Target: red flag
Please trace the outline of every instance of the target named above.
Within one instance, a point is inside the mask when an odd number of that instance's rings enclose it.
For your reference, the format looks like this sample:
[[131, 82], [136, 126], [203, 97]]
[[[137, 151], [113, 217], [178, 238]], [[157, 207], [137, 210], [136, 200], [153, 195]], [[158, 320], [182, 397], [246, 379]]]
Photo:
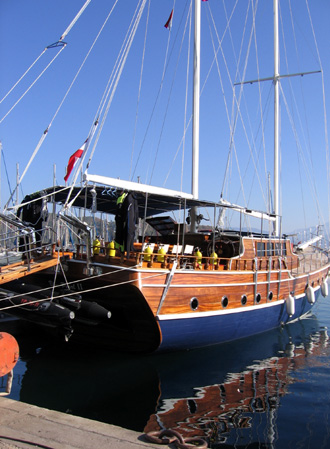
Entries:
[[84, 142], [83, 146], [70, 156], [68, 164], [66, 170], [66, 174], [64, 178], [64, 179], [66, 183], [72, 171], [78, 160], [82, 155], [85, 149], [88, 139]]
[[170, 30], [172, 25], [173, 9], [172, 10], [168, 19], [165, 25], [163, 26], [166, 28]]

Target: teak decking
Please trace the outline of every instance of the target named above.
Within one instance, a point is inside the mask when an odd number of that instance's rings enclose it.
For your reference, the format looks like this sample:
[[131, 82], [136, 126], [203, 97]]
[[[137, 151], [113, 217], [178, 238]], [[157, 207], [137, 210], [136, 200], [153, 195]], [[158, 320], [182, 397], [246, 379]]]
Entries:
[[[25, 276], [28, 276], [52, 267], [56, 266], [58, 263], [58, 255], [54, 253], [55, 254], [41, 256], [35, 259], [25, 260], [4, 266], [0, 267], [0, 285], [16, 280]], [[70, 253], [65, 253], [65, 257], [70, 257]]]

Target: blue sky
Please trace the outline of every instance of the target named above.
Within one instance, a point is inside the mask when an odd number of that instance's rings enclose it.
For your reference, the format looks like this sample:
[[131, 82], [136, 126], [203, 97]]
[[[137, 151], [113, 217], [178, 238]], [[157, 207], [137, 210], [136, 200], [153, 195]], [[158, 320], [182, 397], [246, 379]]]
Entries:
[[[180, 190], [183, 165], [183, 191], [190, 191], [191, 129], [187, 130], [183, 163], [181, 142], [184, 126], [188, 32], [183, 40], [180, 60], [177, 64], [189, 2], [185, 0], [151, 0], [140, 99], [137, 109], [137, 94], [140, 83], [141, 64], [148, 11], [147, 4], [91, 164], [89, 172], [127, 179], [134, 173], [133, 179], [162, 186]], [[1, 162], [1, 207], [7, 201], [9, 193], [5, 162], [11, 187], [15, 185], [17, 162], [22, 173], [41, 137], [53, 117], [112, 6], [114, 0], [93, 0], [65, 39], [67, 46], [42, 76], [0, 124], [0, 138], [5, 158]], [[54, 121], [44, 142], [23, 181], [20, 196], [52, 185], [55, 163], [57, 184], [64, 184], [65, 167], [71, 154], [80, 147], [87, 137], [124, 35], [137, 3], [132, 0], [120, 0]], [[323, 116], [321, 75], [291, 78], [292, 92], [288, 79], [281, 82], [287, 102], [294, 92], [307, 92], [297, 100], [296, 110], [292, 109], [292, 119], [298, 123], [298, 132], [303, 130], [306, 149], [296, 141], [294, 132], [287, 130], [288, 119], [285, 104], [282, 99], [282, 195], [283, 229], [288, 232], [297, 228], [317, 225], [319, 212], [328, 220], [328, 189]], [[231, 115], [232, 101], [232, 83], [235, 79], [236, 68], [232, 48], [238, 58], [248, 9], [248, 18], [243, 46], [246, 51], [251, 25], [250, 1], [244, 0], [237, 5], [223, 41], [226, 64], [219, 51], [218, 56], [221, 83], [219, 79], [217, 64], [213, 65], [201, 97], [200, 180], [200, 198], [217, 200], [221, 193], [229, 148], [230, 136], [225, 104]], [[57, 41], [83, 5], [85, 0], [0, 0], [0, 96], [1, 100], [46, 47]], [[240, 109], [243, 115], [248, 104], [250, 109], [249, 121], [244, 129], [238, 119], [235, 147], [228, 171], [229, 185], [224, 188], [225, 198], [252, 208], [266, 210], [267, 173], [272, 171], [272, 136], [269, 130], [272, 126], [272, 105], [271, 82], [260, 83], [261, 103], [264, 108], [265, 150], [261, 136], [260, 105], [258, 84], [245, 86]], [[281, 74], [319, 70], [320, 66], [303, 0], [280, 0], [282, 20], [290, 28], [294, 24], [296, 44], [290, 44], [292, 31], [285, 33], [285, 47], [281, 33]], [[226, 28], [226, 19], [222, 0], [210, 0], [202, 4], [202, 60], [201, 83], [205, 81], [214, 55], [209, 35], [217, 38], [212, 26], [213, 18], [217, 25], [217, 33], [222, 36]], [[260, 1], [256, 18], [259, 77], [273, 76], [272, 1]], [[328, 25], [330, 6], [329, 0], [313, 0], [309, 6], [323, 69], [326, 99], [330, 89], [330, 30]], [[59, 48], [47, 50], [27, 75], [0, 105], [0, 121], [57, 53]], [[244, 80], [256, 79], [258, 75], [255, 55], [255, 41], [253, 37]], [[254, 154], [260, 181], [254, 172], [246, 136], [258, 136]], [[316, 177], [316, 183], [311, 186], [321, 194], [318, 210], [308, 188], [310, 184], [307, 169]], [[156, 101], [162, 76], [169, 36], [168, 68], [161, 93]], [[163, 27], [175, 2], [175, 8], [171, 33]], [[191, 77], [189, 80], [186, 121], [190, 119], [191, 98]], [[235, 1], [226, 1], [228, 17], [235, 6]], [[241, 59], [239, 72], [242, 77], [245, 60]], [[241, 178], [245, 186], [244, 197], [240, 188]], [[263, 194], [259, 195], [259, 184], [263, 185]], [[175, 82], [171, 73], [177, 68]], [[311, 154], [318, 157], [312, 162], [309, 158]], [[179, 147], [177, 159], [172, 161]], [[295, 45], [300, 55], [298, 60]]]

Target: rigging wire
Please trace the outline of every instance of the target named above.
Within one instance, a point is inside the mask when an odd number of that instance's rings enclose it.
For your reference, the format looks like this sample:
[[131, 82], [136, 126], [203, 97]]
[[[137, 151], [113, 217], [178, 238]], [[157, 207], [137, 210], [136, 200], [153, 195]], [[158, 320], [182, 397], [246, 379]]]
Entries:
[[309, 165], [305, 157], [300, 144], [295, 126], [294, 125], [294, 121], [287, 102], [286, 97], [283, 91], [282, 87], [280, 87], [281, 92], [282, 96], [291, 125], [293, 130], [296, 141], [297, 148], [300, 156], [305, 168], [306, 177], [310, 185], [312, 194], [313, 194], [314, 200], [317, 207], [319, 221], [322, 216], [322, 222], [324, 222], [324, 219], [322, 215], [322, 212], [318, 198], [316, 186], [311, 172], [308, 168]]
[[[20, 178], [18, 183], [11, 195], [5, 207], [6, 210], [11, 199], [15, 193], [18, 187], [21, 183], [27, 171], [34, 159], [45, 139], [51, 126], [58, 114], [63, 104], [71, 90], [75, 82], [86, 62], [95, 45], [107, 22], [114, 8], [119, 0], [116, 1], [97, 35], [92, 44], [83, 61], [68, 88], [59, 105], [48, 126], [41, 137], [23, 173]], [[97, 118], [93, 124], [91, 128], [90, 135], [91, 135], [93, 128], [97, 121]], [[69, 197], [71, 192], [70, 192], [68, 196]], [[88, 0], [88, 2], [92, 0]], [[88, 148], [88, 144], [86, 147]]]
[[[123, 50], [122, 54], [117, 58], [118, 64], [113, 73], [113, 77], [110, 84], [109, 89], [106, 95], [104, 105], [106, 104], [106, 106], [94, 144], [86, 167], [86, 171], [88, 169], [95, 151], [98, 141], [106, 119], [120, 79], [123, 70], [127, 60], [128, 55], [130, 51], [132, 43], [142, 16], [143, 11], [145, 7], [147, 0], [141, 0], [140, 5], [138, 3], [135, 13], [136, 13], [136, 17], [126, 36], [127, 38], [122, 48]], [[83, 165], [83, 160], [81, 160], [79, 168]]]
[[308, 0], [306, 0], [306, 4], [308, 13], [309, 14], [310, 22], [312, 29], [313, 36], [315, 48], [316, 48], [319, 65], [321, 67], [322, 85], [323, 100], [324, 120], [325, 143], [326, 147], [327, 177], [328, 183], [327, 181], [328, 191], [328, 221], [330, 221], [330, 170], [329, 147], [328, 129], [327, 122], [327, 114], [325, 96], [324, 74], [318, 47], [313, 24], [311, 19], [310, 8], [309, 10]]
[[[5, 206], [4, 210], [6, 210], [15, 193], [20, 185], [26, 173], [34, 159], [47, 136], [50, 128], [61, 108], [72, 87], [78, 76], [90, 53], [97, 39], [96, 39], [93, 44], [79, 69], [72, 81], [57, 109], [50, 122], [48, 126], [41, 137], [28, 163], [19, 179], [17, 184], [15, 188]], [[84, 5], [81, 9], [76, 17], [71, 23], [64, 33], [65, 37], [67, 35], [90, 2], [92, 0], [87, 0]], [[63, 46], [57, 54], [44, 70], [29, 88], [30, 89], [50, 65], [59, 54], [65, 47]], [[63, 34], [61, 38], [63, 38]]]
[[48, 47], [46, 47], [36, 59], [24, 73], [19, 79], [12, 87], [7, 93], [0, 101], [0, 105], [7, 97], [15, 88], [20, 82], [27, 74], [33, 67], [41, 57], [46, 51]]
[[[184, 131], [186, 128], [187, 117], [188, 95], [188, 81], [189, 77], [190, 59], [190, 55], [189, 51], [191, 43], [192, 20], [192, 11], [190, 8], [190, 15], [189, 13], [190, 19], [189, 30], [188, 49], [187, 47], [188, 52], [187, 59], [186, 83], [185, 103], [184, 124]], [[182, 149], [181, 173], [181, 181], [180, 186], [182, 192], [183, 189], [183, 179], [184, 167], [185, 145], [185, 137], [184, 139]], [[184, 137], [186, 136], [185, 132], [183, 132]]]
[[[267, 180], [268, 173], [267, 168], [266, 159], [266, 155], [265, 132], [265, 127], [264, 125], [262, 102], [261, 83], [258, 83], [259, 100], [260, 114], [262, 134], [262, 144], [264, 156], [264, 161], [265, 179]], [[258, 0], [255, 6], [255, 13], [253, 16], [253, 29], [254, 41], [256, 57], [257, 69], [257, 74], [259, 80], [260, 78], [260, 70], [258, 54], [259, 54], [258, 50], [257, 39], [257, 32], [256, 28], [255, 19], [257, 10]], [[258, 170], [255, 171], [258, 173]], [[252, 191], [252, 187], [251, 185], [251, 189]]]
[[[6, 174], [7, 181], [8, 185], [9, 191], [11, 194], [11, 198], [12, 198], [14, 193], [13, 192], [10, 183], [9, 175], [8, 174], [7, 165], [6, 163], [4, 151], [2, 146], [1, 145], [1, 149], [2, 159], [3, 161]], [[12, 203], [13, 205], [13, 200]]]
[[[191, 123], [192, 119], [192, 115], [191, 115], [186, 127], [186, 128], [179, 144], [176, 152], [173, 158], [172, 163], [165, 178], [163, 185], [164, 187], [166, 184], [168, 179], [174, 165], [174, 164], [184, 140], [187, 131]], [[219, 44], [218, 50], [213, 52], [215, 53], [215, 54], [211, 63], [207, 74], [204, 82], [201, 88], [201, 93], [200, 95], [202, 96], [213, 67], [217, 60], [217, 54], [220, 48]], [[236, 2], [232, 9], [232, 11], [229, 19], [227, 16], [227, 23], [221, 39], [221, 40], [218, 38], [221, 43], [224, 38], [224, 37], [228, 30], [230, 31], [230, 30], [229, 26], [235, 10], [238, 3], [238, 0], [236, 0]], [[210, 8], [210, 6], [208, 3], [208, 8]], [[224, 95], [224, 88], [222, 91]], [[227, 112], [227, 117], [228, 115], [228, 110]]]
[[22, 99], [50, 66], [65, 47], [67, 44], [62, 40], [67, 36], [70, 31], [82, 14], [88, 5], [92, 0], [87, 0], [83, 6], [80, 10], [76, 15], [60, 38], [57, 42], [46, 47], [29, 67], [7, 93], [1, 100], [0, 105], [16, 87], [23, 79], [48, 49], [52, 48], [61, 47], [61, 49], [36, 79], [23, 94], [7, 113], [1, 120], [0, 123], [5, 119], [14, 108]]
[[148, 5], [145, 33], [143, 49], [142, 56], [140, 73], [140, 77], [138, 93], [136, 109], [135, 120], [133, 135], [132, 147], [130, 165], [129, 178], [130, 182], [132, 179], [131, 174], [132, 176], [132, 168], [134, 153], [136, 136], [137, 128], [138, 116], [141, 93], [142, 87], [142, 82], [144, 67], [145, 54], [147, 38], [149, 21], [150, 9], [151, 0], [149, 0]]
[[[112, 275], [125, 270], [137, 268], [140, 266], [136, 265], [129, 268], [124, 267], [110, 273], [108, 272], [98, 275], [88, 277], [75, 281], [67, 282], [55, 286], [55, 289], [65, 287], [86, 281], [104, 276]], [[108, 283], [105, 285], [88, 289], [83, 290], [83, 293], [88, 293], [97, 291], [102, 290], [107, 288], [111, 288], [129, 284], [136, 281], [133, 279], [129, 279], [131, 280], [124, 281], [109, 285]], [[54, 296], [50, 298], [39, 298], [33, 301], [28, 302], [20, 304], [14, 304], [10, 306], [5, 307], [1, 307], [2, 312], [3, 311], [15, 308], [27, 306], [36, 303], [53, 300]], [[77, 294], [77, 291], [72, 291], [72, 293], [65, 293], [61, 295], [56, 296], [55, 299], [60, 299], [60, 298], [73, 296]], [[39, 289], [35, 290], [28, 293], [29, 296], [46, 291], [49, 291], [49, 287]], [[21, 296], [21, 294], [17, 294], [9, 297], [4, 298], [0, 298], [0, 303], [6, 300], [9, 300], [17, 298]], [[159, 277], [163, 276], [163, 273], [158, 273], [143, 277], [145, 279], [150, 279]]]
[[[155, 113], [156, 107], [159, 101], [160, 97], [162, 91], [164, 78], [167, 71], [172, 54], [174, 50], [175, 44], [177, 40], [182, 21], [183, 21], [189, 0], [186, 0], [186, 3], [179, 24], [177, 33], [175, 37], [174, 42], [171, 49], [170, 55], [167, 61], [165, 71], [163, 71], [163, 75], [162, 78], [156, 97], [151, 113], [146, 129], [140, 148], [140, 150], [135, 165], [132, 176], [133, 179], [139, 162], [150, 127]], [[166, 56], [165, 61], [167, 58], [167, 53]]]
[[[175, 154], [172, 160], [172, 162], [164, 181], [163, 186], [165, 186], [172, 170], [177, 157], [181, 147], [182, 146], [187, 132], [192, 120], [192, 115], [190, 115], [190, 117], [185, 129], [182, 137], [180, 142], [179, 143]], [[200, 96], [202, 96], [209, 77], [216, 60], [216, 55], [215, 55], [212, 62], [211, 61], [210, 67], [207, 74], [202, 86]], [[223, 34], [222, 40], [228, 30], [229, 24], [235, 10], [239, 0], [236, 0], [236, 2], [232, 10], [231, 16], [229, 20], [227, 18], [227, 24]], [[208, 8], [210, 8], [209, 4], [208, 3]]]
[[[300, 128], [305, 141], [306, 143], [305, 132], [306, 128], [308, 135], [308, 142], [310, 142], [308, 130], [308, 122], [306, 116], [306, 108], [305, 101], [303, 93], [303, 89], [301, 87], [301, 94], [303, 99], [303, 103], [305, 115], [305, 128], [302, 124], [298, 106], [294, 95], [292, 83], [290, 78], [288, 78], [290, 96], [292, 101], [291, 104], [294, 104], [295, 109], [292, 106], [291, 117], [292, 122], [294, 125], [294, 129], [293, 131], [295, 136], [297, 155], [298, 168], [299, 172], [300, 185], [300, 189], [302, 200], [302, 211], [304, 219], [305, 228], [307, 221], [304, 196], [303, 187], [302, 174], [300, 162], [301, 158], [300, 151], [303, 150], [299, 147], [298, 138], [298, 134], [296, 133], [295, 116], [294, 114], [297, 110], [298, 119], [300, 124]], [[289, 8], [295, 50], [299, 69], [301, 71], [300, 66], [301, 68], [300, 62], [297, 42], [291, 2], [291, 0], [289, 0], [288, 6]], [[284, 34], [284, 26], [282, 26], [282, 38], [283, 42], [284, 50], [285, 61], [287, 69], [287, 73], [290, 73], [289, 66], [288, 55], [286, 45], [286, 40]], [[283, 24], [282, 10], [279, 4], [280, 19], [282, 24]], [[313, 165], [310, 149], [310, 143], [308, 143], [311, 166]], [[282, 92], [282, 86], [280, 86], [281, 90]], [[282, 204], [279, 206], [282, 207]]]
[[[238, 117], [239, 117], [244, 133], [249, 150], [250, 155], [254, 168], [256, 177], [258, 181], [262, 195], [263, 195], [264, 203], [267, 204], [267, 199], [264, 193], [262, 186], [253, 151], [253, 145], [251, 144], [243, 117], [241, 108], [241, 104], [243, 96], [243, 84], [241, 84], [240, 92], [238, 99], [236, 96], [235, 91], [233, 100], [237, 109], [236, 115], [234, 122], [235, 124], [233, 129], [236, 130]], [[253, 38], [255, 34], [255, 28], [254, 24], [258, 6], [258, 0], [254, 5], [252, 0], [251, 3], [252, 4], [251, 8], [252, 20], [253, 24], [251, 28], [248, 44], [248, 49], [246, 57], [245, 62], [242, 79], [245, 79], [250, 51], [252, 44]], [[240, 184], [240, 190], [242, 193], [245, 204], [247, 205], [248, 203], [245, 196], [244, 187], [243, 177], [241, 173], [238, 155], [236, 149], [236, 145], [233, 145], [233, 152], [235, 157], [237, 169], [239, 174]], [[240, 192], [238, 192], [237, 197], [239, 196]], [[243, 38], [241, 44], [243, 46]], [[262, 115], [262, 107], [260, 112]]]
[[46, 71], [55, 60], [58, 57], [65, 47], [66, 43], [57, 53], [49, 63], [44, 69], [38, 76], [30, 85], [27, 89], [14, 104], [1, 119], [0, 121], [0, 125], [4, 120], [12, 111], [17, 105], [31, 89]]
[[[233, 87], [233, 111], [236, 104], [236, 115], [232, 122], [229, 119], [228, 107], [226, 107], [227, 118], [231, 132], [230, 135], [230, 150], [228, 156], [223, 186], [221, 195], [221, 199], [223, 196], [225, 183], [228, 178], [229, 168], [231, 165], [230, 161], [231, 159], [231, 155], [234, 154], [236, 161], [236, 165], [240, 181], [240, 185], [245, 204], [247, 204], [244, 191], [243, 182], [243, 177], [242, 177], [234, 138], [234, 134], [237, 124], [238, 117], [240, 117], [242, 125], [250, 152], [250, 155], [255, 167], [256, 175], [261, 186], [256, 167], [255, 160], [242, 115], [240, 106], [243, 93], [243, 89], [241, 84], [240, 94], [238, 98], [237, 98]], [[225, 100], [224, 90], [221, 76], [217, 58], [217, 53], [221, 50], [228, 78], [232, 86], [234, 84], [232, 81], [226, 58], [223, 51], [222, 44], [222, 39], [220, 39], [218, 34], [215, 30], [218, 42], [218, 47], [215, 51], [215, 47], [213, 39], [212, 39], [215, 56], [215, 60], [218, 68], [218, 73], [222, 88], [222, 92]], [[246, 56], [244, 69], [242, 78], [244, 79], [247, 66], [249, 51], [248, 51]], [[248, 49], [249, 50], [251, 46], [253, 34], [253, 29], [252, 27], [250, 34]], [[216, 31], [216, 27], [214, 23], [213, 15], [211, 14], [213, 27]], [[256, 6], [253, 10], [253, 14], [256, 15]], [[249, 7], [246, 14], [246, 18], [249, 11]], [[246, 25], [247, 21], [246, 19], [244, 24]], [[243, 37], [245, 33], [245, 27], [244, 29]], [[242, 39], [241, 48], [243, 44], [243, 40]]]
[[[149, 183], [151, 183], [152, 178], [155, 168], [157, 158], [164, 129], [171, 98], [173, 90], [180, 59], [184, 40], [188, 26], [189, 16], [191, 22], [191, 15], [192, 17], [191, 9], [191, 5], [190, 5], [184, 29], [181, 43], [179, 51], [176, 65], [172, 80], [172, 81], [167, 102], [163, 120], [160, 134], [155, 155], [154, 162], [151, 174]], [[185, 140], [185, 134], [184, 132], [183, 143], [183, 147]], [[188, 43], [188, 55], [190, 46]], [[188, 59], [187, 70], [189, 66], [189, 61]], [[184, 147], [183, 149], [183, 159], [184, 157]], [[186, 80], [186, 89], [188, 84]], [[191, 29], [191, 26], [188, 28]], [[190, 41], [190, 35], [189, 38]], [[187, 103], [187, 97], [186, 100]], [[186, 122], [186, 116], [185, 119]], [[181, 188], [182, 190], [182, 185]]]

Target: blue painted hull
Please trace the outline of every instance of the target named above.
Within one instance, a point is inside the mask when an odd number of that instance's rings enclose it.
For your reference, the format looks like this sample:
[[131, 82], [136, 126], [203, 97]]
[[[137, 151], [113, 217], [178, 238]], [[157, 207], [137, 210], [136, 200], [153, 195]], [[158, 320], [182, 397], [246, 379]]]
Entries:
[[[197, 313], [188, 317], [179, 318], [169, 317], [159, 317], [159, 323], [162, 335], [162, 342], [158, 349], [160, 351], [168, 351], [189, 349], [222, 343], [247, 337], [260, 333], [268, 331], [289, 322], [293, 321], [306, 314], [312, 309], [313, 305], [309, 303], [306, 295], [299, 298], [295, 298], [295, 313], [291, 318], [287, 313], [285, 300], [280, 302], [265, 306], [260, 305], [249, 309], [240, 308], [239, 311], [222, 311], [215, 315], [207, 316], [201, 313]], [[316, 302], [320, 294], [320, 289], [315, 290], [315, 300]]]

